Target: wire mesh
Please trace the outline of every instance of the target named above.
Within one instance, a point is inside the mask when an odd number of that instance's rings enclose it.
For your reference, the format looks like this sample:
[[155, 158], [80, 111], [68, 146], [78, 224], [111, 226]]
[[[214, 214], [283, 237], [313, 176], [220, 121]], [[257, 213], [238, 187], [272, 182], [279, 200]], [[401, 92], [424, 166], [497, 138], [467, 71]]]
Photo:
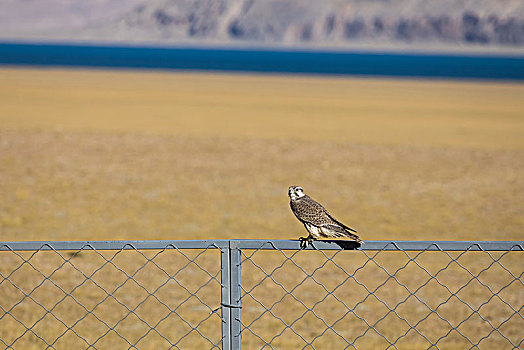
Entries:
[[221, 316], [213, 311], [220, 302], [220, 265], [216, 263], [220, 253], [211, 246], [198, 250], [182, 250], [173, 245], [157, 250], [139, 250], [127, 245], [124, 249], [105, 251], [94, 249], [87, 245], [75, 251], [55, 251], [51, 243], [41, 249], [30, 252], [6, 251], [0, 253], [0, 343], [4, 348], [35, 349], [49, 348], [56, 349], [84, 348], [89, 349], [126, 348], [186, 348], [190, 347], [219, 348], [221, 340]]
[[509, 250], [493, 252], [469, 249], [450, 252], [436, 249], [432, 243], [432, 251], [422, 248], [418, 251], [390, 250], [395, 244], [378, 251], [361, 250], [357, 251], [329, 250], [303, 251], [267, 250], [268, 241], [256, 249], [242, 252], [242, 339], [247, 348], [342, 349], [517, 349], [523, 344], [524, 320], [522, 310], [524, 301], [522, 245]]
[[204, 241], [22, 242], [0, 243], [0, 348], [11, 349], [128, 348], [140, 349], [231, 348], [358, 349], [519, 349], [524, 344], [523, 242], [392, 242], [370, 241], [358, 250], [344, 250], [345, 245], [316, 242], [313, 249], [300, 250], [298, 241], [252, 240]]

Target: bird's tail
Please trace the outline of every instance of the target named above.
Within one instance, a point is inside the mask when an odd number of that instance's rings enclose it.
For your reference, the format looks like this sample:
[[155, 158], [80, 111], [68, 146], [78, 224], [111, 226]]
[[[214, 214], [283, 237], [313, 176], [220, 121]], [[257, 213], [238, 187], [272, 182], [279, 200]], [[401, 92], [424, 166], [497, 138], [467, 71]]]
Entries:
[[347, 231], [346, 232], [347, 237], [354, 240], [359, 243], [361, 243], [362, 242], [358, 235], [355, 234]]

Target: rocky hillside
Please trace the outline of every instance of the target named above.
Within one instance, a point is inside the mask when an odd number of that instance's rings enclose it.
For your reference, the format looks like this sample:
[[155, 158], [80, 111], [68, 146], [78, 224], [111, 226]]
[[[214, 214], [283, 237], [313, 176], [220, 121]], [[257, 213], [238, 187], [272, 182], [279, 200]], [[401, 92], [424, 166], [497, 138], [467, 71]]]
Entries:
[[0, 0], [0, 38], [36, 38], [46, 36], [52, 37], [67, 38], [73, 30], [81, 31], [95, 23], [109, 23], [128, 13], [145, 1], [143, 0], [92, 0], [88, 1], [72, 0]]
[[147, 41], [171, 44], [184, 43], [222, 43], [231, 44], [324, 46], [347, 47], [355, 44], [384, 45], [428, 45], [524, 47], [524, 0], [299, 0], [150, 0], [110, 20], [98, 21], [67, 33], [54, 33], [60, 37], [68, 36], [69, 39]]

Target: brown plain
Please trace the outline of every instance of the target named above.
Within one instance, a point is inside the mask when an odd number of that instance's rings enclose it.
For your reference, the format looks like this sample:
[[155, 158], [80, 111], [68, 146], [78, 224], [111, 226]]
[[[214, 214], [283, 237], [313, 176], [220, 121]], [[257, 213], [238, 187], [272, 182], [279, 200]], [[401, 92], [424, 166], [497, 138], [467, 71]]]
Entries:
[[[166, 72], [147, 72], [0, 68], [0, 240], [227, 239], [231, 238], [296, 239], [306, 233], [288, 207], [287, 187], [298, 184], [342, 222], [357, 229], [362, 240], [521, 240], [524, 220], [524, 84], [501, 82], [402, 80], [332, 77], [265, 76]], [[9, 339], [20, 332], [20, 323], [4, 317], [0, 338]], [[305, 344], [288, 330], [272, 344], [287, 348]], [[87, 271], [101, 263], [85, 252], [73, 261]], [[33, 262], [44, 269], [63, 260], [40, 252]], [[261, 337], [267, 340], [280, 332], [280, 324], [270, 317]], [[0, 271], [5, 276], [16, 266], [12, 253], [3, 253]], [[10, 278], [29, 289], [40, 278], [29, 273]], [[356, 343], [364, 348], [381, 347], [382, 337], [370, 335]], [[5, 305], [11, 305], [21, 298], [16, 289], [4, 285]], [[405, 349], [426, 346], [424, 339], [406, 337]], [[26, 348], [43, 346], [40, 339], [32, 337], [16, 342]], [[333, 337], [319, 338], [315, 347], [340, 346]], [[430, 335], [442, 326], [432, 317], [424, 324]], [[60, 340], [65, 349], [79, 339], [70, 332]], [[260, 339], [246, 333], [245, 342], [253, 348], [261, 347]], [[30, 323], [38, 318], [36, 313], [20, 311], [18, 317]], [[304, 323], [304, 332], [314, 338], [315, 318]], [[523, 260], [513, 256], [507, 262], [519, 274]], [[393, 285], [383, 297], [394, 299], [403, 288]], [[282, 259], [282, 254], [264, 261], [269, 271]], [[395, 320], [381, 332], [395, 340]], [[111, 333], [104, 346], [116, 346], [123, 340]], [[220, 302], [217, 288], [208, 291], [214, 307]], [[216, 269], [216, 253], [200, 263]], [[126, 297], [130, 303], [144, 297], [130, 289]], [[100, 280], [108, 283], [119, 279], [108, 270]], [[281, 315], [291, 315], [297, 310], [280, 303]], [[370, 317], [384, 305], [365, 304]], [[81, 317], [83, 310], [63, 313], [63, 319]], [[255, 284], [258, 277], [256, 270], [245, 279], [246, 285]], [[460, 336], [445, 348], [465, 347]], [[325, 302], [326, 314], [338, 309], [337, 303]], [[518, 338], [518, 325], [511, 324], [506, 332]], [[475, 334], [479, 326], [466, 324], [463, 331]], [[217, 321], [208, 327], [213, 335], [221, 330]], [[507, 295], [517, 306], [520, 291]], [[313, 252], [303, 266], [316, 259], [326, 259]], [[44, 304], [56, 296], [43, 293], [40, 300]], [[297, 275], [287, 274], [282, 283], [292, 283]], [[124, 257], [122, 267], [139, 263]], [[55, 278], [66, 286], [68, 282], [66, 274]], [[392, 256], [383, 262], [395, 265], [399, 260]], [[82, 289], [74, 293], [87, 298], [90, 292]], [[95, 320], [82, 328], [97, 330]], [[425, 280], [423, 275], [409, 280], [416, 284]], [[363, 324], [357, 319], [346, 327], [359, 327]], [[47, 329], [54, 329], [53, 320], [45, 319]], [[428, 270], [441, 264], [429, 259]], [[340, 291], [341, 298], [351, 298], [349, 291]], [[162, 280], [162, 274], [152, 273], [149, 278]], [[130, 335], [137, 323], [130, 322], [127, 329]], [[480, 298], [473, 287], [467, 296]], [[148, 345], [163, 344], [161, 336]], [[381, 272], [376, 266], [368, 276]], [[197, 333], [191, 345], [201, 341]], [[303, 298], [316, 298], [304, 291]], [[168, 298], [177, 298], [174, 288]], [[252, 262], [245, 260], [246, 272]], [[247, 307], [243, 316], [251, 318]], [[326, 283], [338, 277], [329, 275]], [[497, 284], [497, 274], [490, 280]]]

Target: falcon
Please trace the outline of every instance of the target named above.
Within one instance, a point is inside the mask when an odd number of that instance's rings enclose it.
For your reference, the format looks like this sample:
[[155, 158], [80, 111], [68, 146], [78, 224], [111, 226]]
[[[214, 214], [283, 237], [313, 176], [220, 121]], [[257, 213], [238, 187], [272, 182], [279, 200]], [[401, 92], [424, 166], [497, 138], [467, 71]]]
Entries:
[[330, 238], [348, 238], [353, 241], [361, 242], [360, 238], [355, 234], [355, 230], [343, 224], [330, 215], [323, 206], [304, 193], [303, 189], [299, 186], [290, 186], [288, 192], [290, 199], [290, 206], [292, 211], [297, 218], [305, 227], [309, 234], [307, 237], [300, 237], [301, 244], [301, 248], [306, 248], [309, 243], [314, 240]]

